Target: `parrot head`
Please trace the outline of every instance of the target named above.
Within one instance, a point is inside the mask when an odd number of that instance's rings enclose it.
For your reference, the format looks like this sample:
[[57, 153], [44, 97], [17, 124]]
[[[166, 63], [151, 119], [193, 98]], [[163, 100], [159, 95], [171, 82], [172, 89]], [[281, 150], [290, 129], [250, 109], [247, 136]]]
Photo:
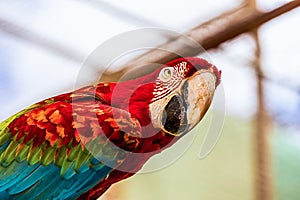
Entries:
[[155, 87], [153, 91], [153, 98], [150, 104], [150, 113], [153, 126], [162, 130], [166, 133], [177, 136], [187, 133], [198, 124], [208, 109], [212, 101], [215, 89], [220, 82], [220, 71], [218, 71], [216, 67], [204, 60], [199, 58], [182, 58], [166, 64], [159, 69], [157, 78], [155, 82]]
[[208, 109], [212, 101], [215, 89], [220, 82], [221, 72], [215, 66], [200, 58], [190, 57], [176, 59], [161, 66], [153, 72], [131, 81], [124, 82], [115, 88], [114, 92], [118, 98], [117, 104], [129, 105], [127, 108], [121, 105], [122, 109], [127, 109], [140, 122], [141, 126], [146, 126], [150, 124], [153, 128], [158, 129], [170, 135], [175, 136], [183, 135], [191, 130], [202, 118]]

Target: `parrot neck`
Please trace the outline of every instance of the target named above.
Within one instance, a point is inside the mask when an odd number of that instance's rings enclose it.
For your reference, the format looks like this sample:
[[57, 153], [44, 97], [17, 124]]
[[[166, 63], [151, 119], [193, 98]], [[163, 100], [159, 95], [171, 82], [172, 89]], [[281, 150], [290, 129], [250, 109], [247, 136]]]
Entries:
[[[129, 112], [131, 116], [138, 120], [141, 126], [143, 135], [141, 139], [140, 137], [139, 147], [134, 151], [139, 152], [146, 152], [155, 154], [172, 145], [172, 144], [178, 140], [172, 135], [165, 133], [159, 129], [153, 127], [151, 119], [149, 106], [152, 102], [154, 96], [153, 91], [155, 87], [155, 83], [151, 77], [146, 76], [142, 79], [130, 80], [131, 81], [112, 83], [98, 83], [96, 91], [96, 95], [103, 98], [107, 104], [113, 107], [125, 110]], [[149, 158], [147, 156], [143, 159], [147, 160]]]

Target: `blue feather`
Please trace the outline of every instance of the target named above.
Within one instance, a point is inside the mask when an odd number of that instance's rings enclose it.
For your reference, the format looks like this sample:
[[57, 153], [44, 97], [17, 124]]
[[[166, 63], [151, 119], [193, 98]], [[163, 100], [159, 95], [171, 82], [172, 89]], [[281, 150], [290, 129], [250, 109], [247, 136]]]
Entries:
[[14, 161], [8, 168], [8, 169], [4, 167], [0, 166], [0, 192], [9, 188], [13, 185], [21, 181], [22, 180], [38, 167], [39, 164], [34, 165], [32, 166], [28, 166], [26, 162], [19, 163]]
[[8, 193], [11, 195], [17, 194], [22, 192], [34, 185], [37, 182], [41, 179], [46, 176], [52, 171], [47, 168], [51, 168], [49, 167], [40, 166], [38, 167], [33, 171], [25, 178], [18, 182], [8, 189]]
[[7, 192], [6, 191], [2, 191], [1, 193], [0, 191], [0, 199], [3, 200], [9, 200], [9, 196]]
[[[55, 182], [56, 179], [54, 177], [55, 177], [60, 173], [60, 169], [53, 164], [50, 165], [44, 168], [50, 171], [47, 174], [47, 176], [45, 176], [34, 185], [30, 188], [23, 192], [22, 192], [21, 196], [20, 194], [14, 196], [20, 200], [25, 199], [23, 200], [34, 199], [38, 199], [37, 196], [40, 196], [38, 195], [43, 194], [44, 190], [47, 189], [48, 185], [54, 182]], [[49, 178], [49, 177], [53, 177], [53, 178]]]
[[83, 173], [76, 173], [72, 176], [67, 179], [61, 176], [60, 175], [60, 168], [56, 166], [52, 163], [47, 166], [38, 165], [32, 166], [28, 166], [26, 162], [20, 163], [14, 161], [10, 167], [13, 166], [15, 170], [20, 169], [19, 173], [13, 173], [18, 175], [13, 177], [19, 181], [11, 181], [6, 185], [4, 184], [0, 190], [0, 199], [3, 200], [9, 199], [10, 200], [19, 199], [17, 200], [40, 199], [68, 199], [72, 200], [77, 198], [79, 196], [84, 192], [88, 190], [99, 182], [99, 180], [103, 179], [110, 173], [112, 169], [104, 165], [96, 171], [91, 169], [88, 170]]

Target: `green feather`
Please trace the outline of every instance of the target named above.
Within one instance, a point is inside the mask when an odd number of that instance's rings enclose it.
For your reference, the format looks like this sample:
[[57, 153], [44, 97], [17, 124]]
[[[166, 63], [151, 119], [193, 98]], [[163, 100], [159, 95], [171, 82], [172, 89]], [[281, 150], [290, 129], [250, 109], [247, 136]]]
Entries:
[[73, 168], [77, 171], [80, 171], [80, 168], [89, 160], [90, 156], [90, 154], [88, 154], [86, 150], [84, 151], [79, 151], [79, 155], [78, 153], [77, 158], [75, 162], [75, 167]]
[[[16, 115], [14, 115], [4, 121], [0, 123], [0, 137], [2, 134], [6, 134], [6, 131], [5, 130], [10, 123], [17, 117], [17, 113]], [[18, 115], [19, 116], [22, 114]]]
[[8, 129], [7, 127], [17, 116], [18, 115], [13, 115], [15, 116], [12, 116], [4, 121], [0, 123], [0, 148], [3, 145], [7, 142], [8, 142], [11, 137], [11, 133], [8, 133]]
[[[102, 138], [100, 137], [98, 137], [94, 140], [93, 140], [86, 144], [86, 149], [94, 156], [96, 156], [98, 154], [102, 154], [102, 151], [104, 144], [101, 144], [100, 142]], [[104, 138], [102, 141], [105, 140]]]
[[4, 131], [2, 132], [0, 132], [0, 146], [4, 145], [6, 143], [10, 140], [11, 136], [11, 133], [8, 133]]
[[16, 158], [17, 162], [23, 162], [27, 157], [29, 152], [30, 146], [25, 144], [19, 151], [17, 154]]
[[62, 167], [64, 159], [66, 158], [66, 154], [67, 148], [64, 146], [63, 146], [58, 149], [57, 150], [57, 155], [56, 153], [54, 164], [59, 167]]
[[70, 161], [74, 161], [78, 155], [79, 151], [81, 151], [81, 144], [76, 145], [78, 146], [72, 148], [69, 154], [67, 159]]
[[62, 166], [60, 173], [61, 176], [67, 179], [75, 173], [74, 168], [75, 163], [72, 161], [67, 160], [69, 159], [65, 159]]
[[13, 141], [11, 141], [7, 148], [5, 150], [2, 154], [1, 156], [0, 163], [3, 164], [1, 165], [6, 167], [9, 166], [15, 159], [16, 155], [16, 151], [19, 144], [17, 142]]
[[27, 162], [29, 165], [33, 165], [40, 161], [41, 153], [41, 148], [33, 147], [33, 145], [31, 145], [27, 158]]
[[55, 153], [56, 151], [56, 147], [48, 147], [50, 148], [46, 148], [43, 150], [43, 154], [40, 161], [42, 165], [46, 166], [50, 164], [54, 159]]

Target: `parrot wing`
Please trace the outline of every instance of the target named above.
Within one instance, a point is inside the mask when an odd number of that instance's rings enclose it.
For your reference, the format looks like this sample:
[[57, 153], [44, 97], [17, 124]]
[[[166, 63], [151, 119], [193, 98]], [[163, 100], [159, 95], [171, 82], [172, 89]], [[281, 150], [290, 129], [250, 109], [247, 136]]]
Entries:
[[[8, 119], [0, 124], [0, 199], [75, 199], [84, 192], [95, 186], [99, 182], [107, 177], [114, 167], [121, 164], [125, 158], [120, 152], [114, 149], [116, 146], [107, 144], [111, 142], [124, 149], [130, 151], [137, 147], [138, 143], [134, 136], [141, 136], [141, 128], [139, 122], [135, 119], [126, 111], [108, 106], [93, 99], [92, 104], [86, 97], [72, 102], [57, 101], [49, 101], [48, 103], [36, 104]], [[109, 166], [105, 165], [104, 161], [111, 164]]]

